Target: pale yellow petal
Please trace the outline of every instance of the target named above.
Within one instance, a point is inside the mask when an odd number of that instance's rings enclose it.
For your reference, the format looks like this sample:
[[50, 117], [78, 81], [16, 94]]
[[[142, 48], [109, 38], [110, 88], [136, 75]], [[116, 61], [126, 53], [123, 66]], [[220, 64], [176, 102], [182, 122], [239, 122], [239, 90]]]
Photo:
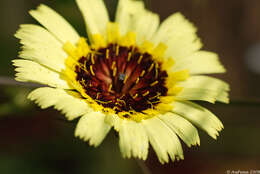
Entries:
[[179, 71], [184, 69], [188, 69], [191, 75], [200, 74], [205, 74], [220, 73], [224, 73], [225, 71], [225, 69], [221, 63], [220, 63], [218, 55], [212, 52], [204, 51], [199, 51], [179, 60], [176, 60], [176, 62], [172, 69], [174, 71]]
[[71, 85], [70, 87], [67, 82], [61, 74], [57, 72], [55, 72], [35, 62], [27, 60], [17, 59], [12, 61], [14, 66], [18, 67], [14, 70], [18, 73], [15, 74], [16, 78], [14, 78], [18, 81], [27, 82], [34, 82], [43, 84], [48, 85], [54, 87], [66, 89], [71, 89]]
[[120, 117], [119, 118], [117, 114], [107, 114], [105, 118], [105, 122], [113, 127], [114, 127], [115, 130], [119, 132], [120, 129], [123, 121]]
[[24, 24], [26, 25], [21, 25], [20, 28], [15, 35], [16, 37], [20, 39], [21, 44], [23, 44], [22, 49], [22, 51], [18, 54], [22, 58], [27, 59], [35, 61], [56, 71], [60, 71], [64, 69], [65, 67], [65, 63], [64, 63], [67, 56], [65, 52], [63, 51], [61, 43], [55, 39], [55, 37], [42, 27], [36, 25]]
[[91, 39], [91, 35], [95, 34], [99, 34], [103, 35], [105, 34], [107, 25], [109, 21], [109, 18], [108, 13], [104, 4], [103, 0], [76, 0], [78, 6], [84, 18], [89, 36]]
[[183, 88], [175, 97], [176, 99], [181, 100], [195, 100], [206, 101], [211, 103], [215, 103], [218, 97], [219, 93], [216, 91], [206, 89], [196, 88]]
[[182, 117], [176, 114], [172, 113], [167, 113], [163, 115], [160, 115], [159, 118], [175, 132], [189, 147], [192, 145], [198, 145], [200, 144], [200, 140], [197, 129], [188, 121]]
[[128, 120], [123, 120], [120, 127], [119, 134], [119, 143], [121, 152], [124, 157], [130, 158], [131, 156], [145, 160], [146, 160], [148, 153], [148, 146], [149, 148], [148, 138], [146, 132], [144, 128], [141, 124], [134, 121]]
[[217, 101], [222, 101], [220, 102], [228, 103], [229, 101], [228, 96], [229, 86], [226, 82], [223, 81], [212, 77], [206, 76], [191, 76], [186, 80], [180, 83], [177, 85], [186, 88], [198, 88], [208, 90], [216, 91], [216, 96], [215, 96]]
[[124, 35], [129, 31], [130, 25], [132, 23], [133, 17], [134, 15], [139, 13], [139, 12], [144, 10], [144, 4], [142, 1], [126, 0], [119, 0], [116, 13], [116, 17], [115, 21], [119, 24], [120, 28], [120, 32], [123, 36]]
[[223, 90], [225, 91], [229, 91], [230, 89], [229, 84], [219, 79], [213, 77], [201, 75], [195, 75], [190, 77], [186, 80], [179, 83], [178, 85], [182, 86], [183, 87], [200, 88], [205, 88], [205, 89], [221, 91]]
[[222, 91], [222, 93], [221, 91], [217, 97], [217, 101], [224, 102], [222, 103], [227, 103], [228, 104], [230, 100], [229, 99], [229, 93], [225, 91]]
[[174, 108], [173, 109], [173, 113], [175, 113], [181, 116], [200, 128], [207, 132], [209, 135], [215, 139], [216, 139], [219, 134], [217, 133], [223, 129], [223, 125], [219, 119], [212, 113], [208, 110], [194, 103], [185, 101], [179, 102], [180, 101], [175, 101], [173, 104]]
[[65, 114], [68, 120], [72, 120], [83, 115], [92, 111], [90, 107], [84, 100], [80, 98], [79, 94], [76, 92], [70, 91], [66, 91], [62, 89], [52, 88], [47, 87], [43, 87], [35, 90], [31, 92], [28, 96], [28, 98], [36, 103], [43, 109], [53, 106], [54, 106], [55, 109], [59, 110], [64, 114]]
[[125, 0], [120, 0], [119, 3], [117, 10], [116, 17], [116, 22], [119, 23], [121, 33], [126, 35], [126, 32], [131, 31], [135, 32], [137, 35], [137, 44], [141, 44], [144, 42], [142, 41], [150, 40], [159, 26], [159, 16], [156, 14], [149, 11], [144, 8], [144, 6], [143, 2], [139, 1]]
[[152, 41], [156, 44], [160, 43], [161, 42], [167, 45], [168, 47], [167, 51], [166, 52], [166, 57], [173, 57], [176, 61], [180, 59], [189, 55], [198, 50], [202, 47], [202, 44], [196, 34], [197, 29], [181, 14], [179, 13], [175, 13], [167, 18], [161, 25], [156, 33], [152, 39]]
[[131, 26], [130, 30], [131, 30], [137, 33], [137, 44], [141, 45], [144, 41], [149, 40], [150, 40], [152, 36], [153, 36], [159, 25], [159, 17], [157, 14], [147, 11], [145, 11], [139, 15], [134, 16], [133, 23]]
[[75, 132], [75, 136], [80, 138], [84, 140], [85, 141], [89, 141], [90, 146], [91, 145], [98, 146], [103, 140], [105, 138], [111, 127], [111, 126], [106, 123], [105, 120], [105, 115], [101, 112], [96, 112], [94, 111], [87, 114], [86, 114], [82, 117], [81, 118], [78, 123]]
[[72, 26], [60, 15], [56, 12], [47, 6], [42, 4], [35, 10], [31, 10], [29, 13], [41, 24], [53, 34], [57, 39], [63, 43], [65, 43], [68, 41], [69, 41], [74, 44], [78, 42], [79, 38], [79, 36]]
[[142, 121], [143, 126], [144, 126], [148, 136], [150, 142], [158, 157], [159, 161], [163, 164], [169, 162], [169, 158], [168, 155], [169, 155], [173, 162], [175, 159], [183, 159], [183, 153], [181, 145], [179, 140], [176, 134], [162, 121], [158, 118], [154, 117], [149, 119]]

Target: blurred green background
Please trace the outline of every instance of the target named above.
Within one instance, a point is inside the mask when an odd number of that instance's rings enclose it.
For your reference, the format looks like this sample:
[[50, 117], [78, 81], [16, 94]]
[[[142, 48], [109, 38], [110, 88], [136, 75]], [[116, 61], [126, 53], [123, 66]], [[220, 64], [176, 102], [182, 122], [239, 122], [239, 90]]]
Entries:
[[[260, 0], [254, 0], [212, 0], [146, 0], [147, 7], [153, 11], [160, 14], [161, 21], [174, 12], [181, 12], [198, 27], [198, 33], [204, 44], [204, 49], [216, 52], [220, 55], [221, 60], [228, 71], [225, 75], [216, 75], [231, 84], [231, 104], [227, 105], [219, 104], [214, 105], [201, 103], [211, 109], [223, 121], [225, 128], [216, 142], [200, 130], [201, 146], [188, 148], [183, 144], [185, 160], [161, 166], [151, 148], [146, 164], [154, 174], [165, 173], [224, 174], [228, 170], [239, 170], [243, 171], [260, 170], [260, 150], [259, 146], [260, 122], [260, 77]], [[36, 23], [26, 12], [43, 2], [61, 13], [84, 37], [85, 33], [83, 20], [74, 0], [0, 0], [1, 23], [0, 34], [0, 51], [1, 55], [0, 74], [0, 174], [81, 174], [86, 173], [101, 174], [105, 173], [118, 174], [142, 173], [135, 160], [123, 159], [119, 151], [118, 140], [112, 131], [99, 148], [91, 147], [86, 143], [75, 138], [73, 134], [75, 123], [71, 122], [66, 122], [61, 114], [53, 109], [41, 110], [26, 99], [26, 95], [34, 88], [32, 84], [25, 87], [18, 85], [8, 85], [3, 82], [14, 83], [5, 77], [14, 77], [14, 71], [10, 61], [16, 57], [19, 50], [18, 40], [12, 37], [19, 25], [25, 23]], [[113, 18], [117, 0], [105, 0], [110, 10], [111, 18]]]

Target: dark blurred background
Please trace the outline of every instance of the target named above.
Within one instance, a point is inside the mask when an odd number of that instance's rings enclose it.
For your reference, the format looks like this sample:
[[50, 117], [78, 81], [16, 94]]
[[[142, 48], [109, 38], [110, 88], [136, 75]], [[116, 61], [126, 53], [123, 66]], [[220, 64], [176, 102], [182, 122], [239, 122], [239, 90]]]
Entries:
[[[221, 61], [229, 72], [225, 74], [216, 76], [226, 81], [231, 85], [231, 104], [227, 105], [221, 104], [212, 105], [203, 103], [203, 105], [211, 109], [223, 121], [225, 128], [216, 142], [200, 130], [201, 146], [188, 148], [183, 144], [185, 160], [161, 166], [151, 148], [146, 164], [154, 174], [165, 173], [224, 174], [228, 170], [241, 171], [260, 170], [260, 150], [259, 146], [260, 122], [259, 112], [260, 102], [260, 13], [260, 0], [254, 0], [165, 0], [161, 1], [155, 0], [146, 0], [147, 7], [161, 16], [161, 20], [175, 12], [181, 12], [197, 26], [199, 35], [204, 43], [204, 49], [216, 52], [220, 55]], [[86, 143], [75, 138], [73, 134], [75, 123], [71, 122], [66, 122], [61, 114], [53, 109], [41, 110], [26, 99], [26, 95], [34, 88], [30, 86], [25, 87], [17, 85], [0, 85], [0, 174], [74, 174], [91, 173], [100, 174], [104, 173], [119, 174], [142, 173], [135, 160], [123, 159], [119, 151], [118, 140], [112, 131], [99, 148], [91, 147]], [[49, 5], [61, 14], [84, 36], [85, 32], [83, 20], [73, 0], [0, 0], [0, 7], [1, 24], [0, 33], [0, 52], [1, 56], [0, 71], [0, 84], [9, 80], [4, 77], [14, 77], [14, 69], [11, 64], [11, 60], [17, 57], [19, 49], [18, 40], [12, 36], [18, 28], [19, 24], [36, 22], [28, 15], [27, 11], [42, 3]], [[110, 10], [111, 17], [113, 18], [117, 0], [105, 0]]]

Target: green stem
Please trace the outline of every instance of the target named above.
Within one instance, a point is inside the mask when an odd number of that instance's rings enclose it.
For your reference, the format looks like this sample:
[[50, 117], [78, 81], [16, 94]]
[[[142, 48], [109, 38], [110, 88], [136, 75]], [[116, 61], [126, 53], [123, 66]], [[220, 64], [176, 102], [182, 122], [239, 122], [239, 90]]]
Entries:
[[143, 160], [135, 159], [138, 165], [142, 171], [143, 174], [152, 174], [150, 170], [147, 166]]
[[25, 87], [34, 88], [39, 87], [43, 87], [44, 85], [35, 84], [31, 83], [27, 83], [19, 82], [10, 77], [8, 77], [0, 76], [0, 85], [3, 86], [10, 86]]

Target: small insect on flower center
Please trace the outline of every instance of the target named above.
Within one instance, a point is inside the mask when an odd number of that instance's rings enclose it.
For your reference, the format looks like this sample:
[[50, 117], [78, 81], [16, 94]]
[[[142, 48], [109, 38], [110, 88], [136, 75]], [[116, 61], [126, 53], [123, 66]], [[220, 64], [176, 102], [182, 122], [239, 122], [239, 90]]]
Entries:
[[89, 96], [99, 104], [106, 108], [110, 108], [117, 112], [140, 112], [152, 108], [160, 102], [160, 96], [166, 96], [168, 90], [165, 86], [165, 80], [168, 76], [166, 71], [162, 70], [160, 62], [153, 60], [152, 55], [146, 53], [142, 53], [135, 47], [126, 47], [115, 44], [111, 44], [104, 48], [100, 48], [96, 50], [93, 50], [84, 57], [80, 58], [75, 68], [76, 75], [76, 79], [82, 86], [86, 94]]

